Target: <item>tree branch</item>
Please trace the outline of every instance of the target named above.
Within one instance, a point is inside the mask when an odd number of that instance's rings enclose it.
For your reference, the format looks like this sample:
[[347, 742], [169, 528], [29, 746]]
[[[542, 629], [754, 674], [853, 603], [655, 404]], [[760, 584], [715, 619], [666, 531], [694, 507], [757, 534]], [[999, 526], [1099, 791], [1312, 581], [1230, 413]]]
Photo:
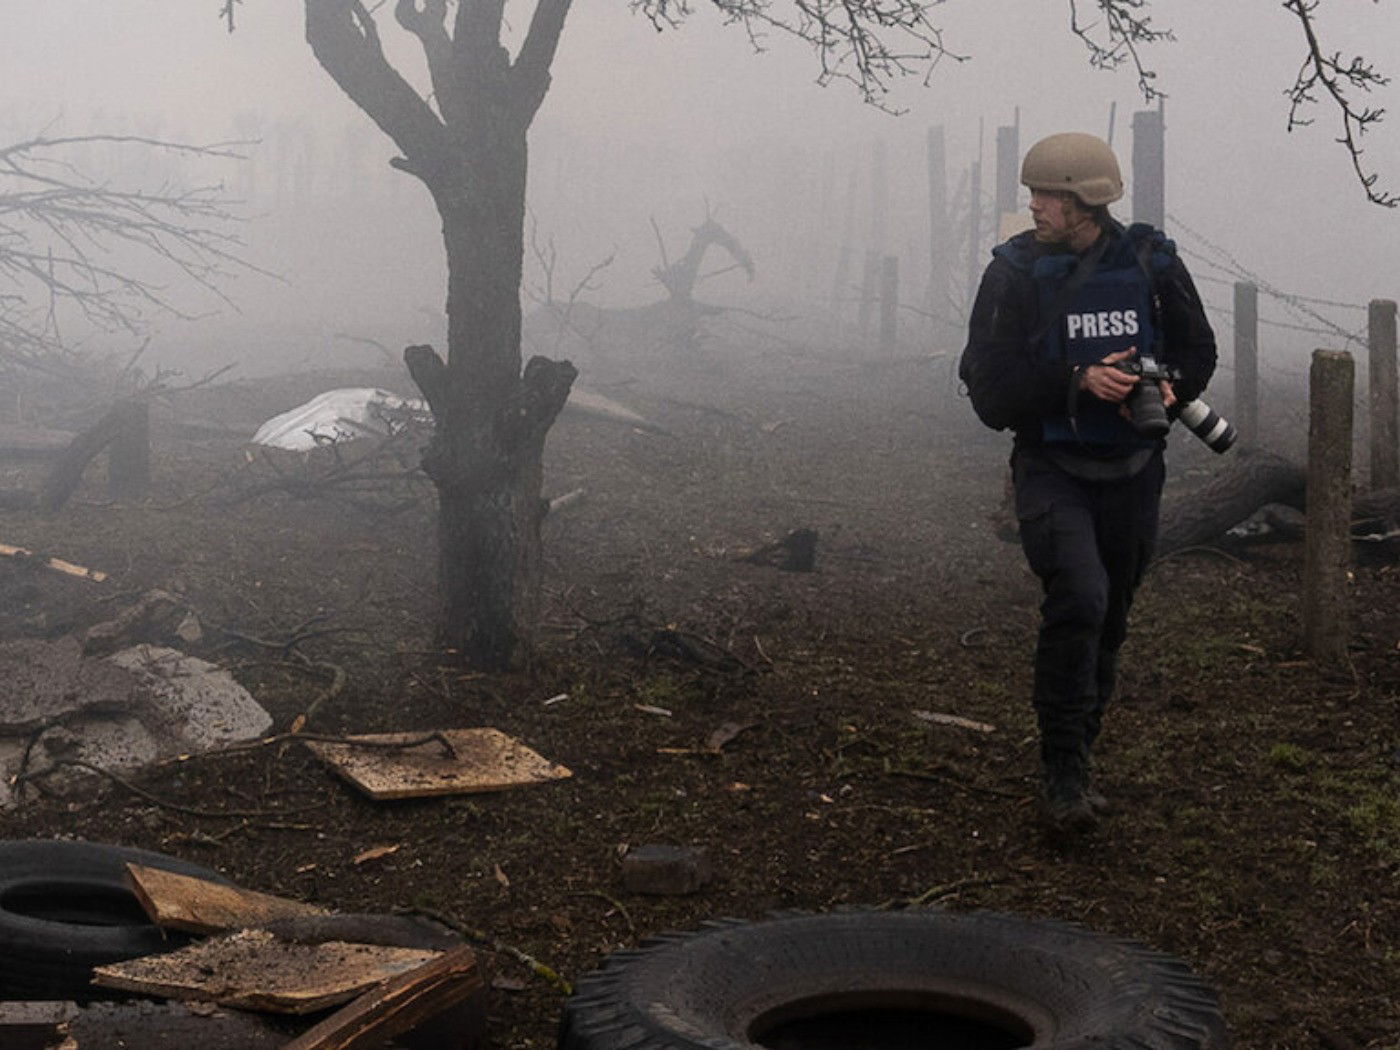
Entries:
[[1299, 19], [1308, 48], [1294, 84], [1287, 92], [1290, 102], [1288, 131], [1311, 124], [1300, 115], [1301, 110], [1318, 102], [1317, 90], [1320, 86], [1337, 106], [1342, 118], [1342, 134], [1337, 140], [1348, 152], [1355, 173], [1370, 201], [1385, 207], [1400, 206], [1400, 196], [1377, 189], [1378, 173], [1366, 171], [1362, 163], [1361, 139], [1372, 126], [1380, 122], [1385, 112], [1383, 108], [1355, 107], [1347, 93], [1348, 87], [1368, 93], [1373, 88], [1387, 85], [1391, 81], [1358, 55], [1345, 62], [1339, 53], [1324, 55], [1313, 24], [1313, 14], [1321, 0], [1286, 0], [1283, 6]]
[[1150, 0], [1094, 0], [1103, 22], [1081, 23], [1077, 0], [1069, 0], [1071, 30], [1085, 45], [1089, 51], [1091, 68], [1112, 70], [1129, 61], [1136, 72], [1139, 88], [1146, 102], [1165, 96], [1154, 85], [1156, 73], [1145, 66], [1139, 49], [1143, 46], [1175, 39], [1170, 30], [1157, 30], [1151, 24], [1151, 17], [1146, 12]]
[[445, 122], [451, 122], [458, 108], [462, 92], [453, 68], [454, 50], [446, 29], [447, 0], [424, 0], [423, 9], [419, 10], [417, 0], [398, 0], [395, 10], [396, 19], [403, 28], [418, 38], [424, 51], [439, 111]]
[[444, 125], [429, 105], [388, 61], [381, 48], [374, 20], [358, 0], [305, 0], [305, 35], [318, 61], [341, 88], [402, 150], [410, 163], [401, 166], [424, 178], [429, 173], [433, 158], [440, 155], [445, 144]]
[[550, 71], [567, 14], [571, 7], [572, 0], [537, 0], [529, 31], [514, 64], [513, 76], [522, 94], [522, 115], [527, 121], [532, 119], [545, 97], [551, 82]]
[[[764, 50], [764, 36], [769, 29], [804, 41], [816, 51], [820, 65], [819, 84], [841, 79], [854, 84], [866, 101], [882, 108], [893, 80], [922, 70], [925, 81], [942, 58], [962, 61], [968, 56], [951, 53], [944, 45], [941, 30], [930, 22], [929, 11], [943, 0], [791, 0], [795, 15], [775, 12], [773, 0], [711, 0], [728, 23], [742, 25], [756, 50]], [[645, 15], [658, 30], [677, 27], [693, 13], [689, 0], [632, 0], [633, 9]]]
[[[0, 298], [0, 371], [13, 363], [34, 367], [62, 352], [60, 306], [72, 306], [87, 323], [101, 330], [137, 332], [148, 309], [188, 317], [174, 305], [161, 275], [148, 269], [149, 263], [168, 268], [228, 303], [220, 284], [239, 269], [262, 272], [239, 257], [240, 242], [229, 227], [237, 219], [219, 186], [148, 190], [118, 188], [89, 178], [65, 157], [68, 148], [98, 143], [117, 148], [160, 150], [205, 157], [238, 158], [237, 143], [203, 147], [128, 136], [33, 138], [0, 148], [0, 280], [11, 290]], [[139, 264], [117, 253], [129, 246], [140, 250]]]

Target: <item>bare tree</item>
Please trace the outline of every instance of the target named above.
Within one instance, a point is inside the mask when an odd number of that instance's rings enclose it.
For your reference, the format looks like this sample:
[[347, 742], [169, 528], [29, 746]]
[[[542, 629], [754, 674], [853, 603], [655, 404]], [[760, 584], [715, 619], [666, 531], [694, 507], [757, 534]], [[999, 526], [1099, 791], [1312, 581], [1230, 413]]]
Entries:
[[[402, 155], [391, 163], [423, 181], [441, 216], [448, 271], [446, 358], [425, 345], [407, 349], [405, 361], [438, 422], [423, 464], [439, 495], [439, 642], [476, 667], [507, 667], [527, 656], [539, 589], [542, 459], [545, 436], [567, 398], [576, 372], [571, 364], [534, 357], [522, 369], [520, 289], [524, 253], [526, 133], [550, 85], [550, 69], [571, 0], [538, 0], [523, 41], [513, 57], [502, 42], [504, 0], [396, 0], [394, 19], [420, 43], [431, 83], [431, 98], [424, 98], [387, 59], [375, 14], [360, 0], [304, 0], [307, 38], [318, 61], [353, 101], [395, 142]], [[826, 77], [850, 79], [875, 100], [889, 79], [943, 54], [937, 31], [926, 19], [927, 4], [910, 0], [882, 0], [881, 4], [800, 5], [796, 21], [779, 20], [764, 3], [730, 4], [724, 11], [756, 34], [766, 27], [793, 33], [819, 47]], [[644, 0], [640, 8], [657, 23], [675, 23], [689, 12], [678, 0]]]
[[171, 271], [222, 300], [221, 283], [233, 270], [249, 268], [238, 258], [232, 204], [217, 185], [181, 189], [165, 186], [155, 189], [125, 188], [91, 178], [71, 159], [75, 149], [100, 145], [209, 157], [238, 157], [230, 146], [193, 146], [125, 136], [90, 135], [74, 137], [36, 138], [0, 147], [0, 373], [22, 368], [51, 368], [68, 351], [63, 332], [64, 319], [80, 319], [99, 330], [137, 333], [152, 310], [182, 315], [167, 287]]

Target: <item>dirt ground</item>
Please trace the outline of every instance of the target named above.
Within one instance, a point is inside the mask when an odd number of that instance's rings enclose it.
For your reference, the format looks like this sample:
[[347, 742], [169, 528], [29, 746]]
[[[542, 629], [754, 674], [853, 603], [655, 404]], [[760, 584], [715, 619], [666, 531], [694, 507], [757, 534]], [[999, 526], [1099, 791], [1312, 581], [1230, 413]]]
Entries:
[[[721, 917], [851, 905], [983, 909], [1069, 920], [1182, 956], [1218, 989], [1239, 1050], [1400, 1048], [1400, 576], [1392, 558], [1356, 564], [1350, 665], [1320, 668], [1299, 654], [1302, 546], [1290, 542], [1200, 549], [1160, 560], [1141, 589], [1120, 692], [1101, 742], [1100, 777], [1118, 809], [1100, 833], [1069, 847], [1046, 840], [1034, 821], [1035, 745], [1027, 691], [1038, 593], [1017, 549], [993, 534], [1009, 438], [981, 429], [949, 380], [947, 356], [861, 362], [771, 342], [759, 353], [708, 346], [663, 379], [603, 366], [583, 380], [645, 415], [655, 430], [566, 413], [548, 443], [546, 495], [584, 491], [546, 523], [546, 589], [538, 661], [527, 674], [463, 673], [431, 648], [435, 560], [431, 490], [421, 482], [371, 481], [330, 491], [296, 484], [308, 471], [336, 470], [331, 458], [249, 456], [239, 438], [263, 419], [333, 385], [405, 384], [398, 376], [302, 375], [189, 390], [156, 416], [154, 490], [141, 502], [106, 499], [100, 461], [60, 515], [0, 511], [0, 540], [110, 572], [101, 585], [0, 558], [2, 637], [54, 637], [110, 618], [152, 587], [169, 590], [198, 615], [205, 634], [189, 651], [230, 666], [283, 731], [311, 707], [308, 729], [326, 734], [493, 725], [574, 771], [571, 779], [495, 794], [383, 803], [362, 798], [295, 743], [188, 760], [65, 798], [34, 791], [24, 808], [0, 815], [4, 837], [64, 835], [144, 846], [212, 865], [244, 885], [345, 910], [432, 909], [490, 937], [490, 1038], [496, 1048], [552, 1047], [566, 983], [649, 934]], [[655, 843], [706, 847], [716, 869], [713, 883], [689, 897], [628, 895], [618, 879], [627, 846]], [[744, 556], [800, 527], [818, 532], [815, 572], [791, 572]], [[1215, 462], [1188, 434], [1173, 434], [1171, 493], [1185, 493]], [[930, 712], [985, 723], [989, 730], [928, 720]], [[356, 860], [374, 846], [398, 847], [376, 859]]]

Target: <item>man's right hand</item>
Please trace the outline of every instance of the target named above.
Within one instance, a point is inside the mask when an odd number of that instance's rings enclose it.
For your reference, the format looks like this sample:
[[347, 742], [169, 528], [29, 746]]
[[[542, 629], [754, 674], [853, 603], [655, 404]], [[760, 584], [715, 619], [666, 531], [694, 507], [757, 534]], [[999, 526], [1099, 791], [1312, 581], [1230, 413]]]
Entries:
[[1136, 346], [1109, 354], [1099, 362], [1084, 366], [1079, 373], [1080, 388], [1107, 402], [1120, 404], [1124, 402], [1138, 381], [1136, 376], [1121, 371], [1116, 365], [1120, 362], [1135, 356], [1137, 352]]

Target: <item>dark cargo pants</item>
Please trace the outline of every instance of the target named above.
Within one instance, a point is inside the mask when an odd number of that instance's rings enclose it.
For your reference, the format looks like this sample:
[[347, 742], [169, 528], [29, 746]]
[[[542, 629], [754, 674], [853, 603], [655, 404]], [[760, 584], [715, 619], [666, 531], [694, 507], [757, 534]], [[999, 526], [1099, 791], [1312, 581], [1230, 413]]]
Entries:
[[1156, 451], [1138, 473], [1127, 479], [1093, 481], [1071, 476], [1035, 448], [1017, 448], [1012, 459], [1016, 509], [1023, 548], [1031, 570], [1041, 579], [1044, 595], [1035, 656], [1033, 700], [1040, 728], [1042, 757], [1048, 761], [1086, 755], [1098, 735], [1104, 710], [1115, 687], [1119, 649], [1126, 638], [1128, 613], [1155, 546], [1164, 471], [1163, 453]]

